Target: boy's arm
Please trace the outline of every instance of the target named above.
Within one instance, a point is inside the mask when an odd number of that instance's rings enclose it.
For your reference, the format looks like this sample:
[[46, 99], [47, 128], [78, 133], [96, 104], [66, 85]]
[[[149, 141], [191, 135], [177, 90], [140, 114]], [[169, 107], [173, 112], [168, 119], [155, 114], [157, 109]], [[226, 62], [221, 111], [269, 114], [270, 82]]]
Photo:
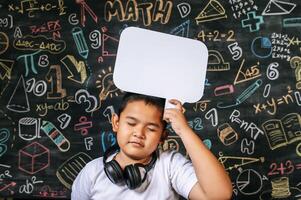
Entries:
[[213, 155], [189, 126], [182, 111], [183, 110], [182, 106], [180, 102], [176, 100], [170, 100], [170, 103], [174, 104], [177, 107], [174, 109], [166, 109], [164, 113], [164, 120], [168, 121], [171, 125], [173, 129], [176, 133], [181, 139], [189, 155], [195, 170], [198, 181], [192, 189], [189, 194], [189, 199], [209, 199], [215, 200], [231, 199], [232, 193], [232, 185], [230, 179], [222, 165], [219, 162], [214, 155]]

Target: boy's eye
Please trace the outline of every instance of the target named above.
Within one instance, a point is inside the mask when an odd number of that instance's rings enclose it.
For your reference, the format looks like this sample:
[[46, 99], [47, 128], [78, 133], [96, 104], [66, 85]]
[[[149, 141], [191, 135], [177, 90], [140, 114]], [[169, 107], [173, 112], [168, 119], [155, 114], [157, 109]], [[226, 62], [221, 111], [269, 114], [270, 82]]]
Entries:
[[148, 128], [149, 131], [154, 132], [157, 130], [154, 128]]
[[127, 124], [131, 126], [135, 126], [135, 123], [131, 122], [127, 122]]

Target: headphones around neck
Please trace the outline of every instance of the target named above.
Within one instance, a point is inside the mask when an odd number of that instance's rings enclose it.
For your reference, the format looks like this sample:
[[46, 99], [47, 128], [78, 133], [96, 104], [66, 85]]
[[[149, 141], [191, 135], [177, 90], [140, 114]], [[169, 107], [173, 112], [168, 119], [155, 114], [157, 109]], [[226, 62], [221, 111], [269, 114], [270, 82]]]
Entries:
[[[135, 189], [139, 187], [146, 180], [147, 176], [147, 172], [151, 170], [155, 163], [157, 159], [157, 156], [155, 151], [154, 154], [153, 152], [151, 161], [146, 165], [139, 163], [128, 165], [126, 166], [124, 170], [122, 170], [122, 169], [118, 162], [113, 158], [112, 160], [107, 162], [108, 157], [119, 151], [120, 149], [118, 145], [115, 145], [111, 147], [104, 153], [103, 160], [105, 173], [112, 183], [117, 184], [118, 184], [124, 181], [129, 189]], [[144, 177], [140, 169], [143, 168], [145, 172]]]

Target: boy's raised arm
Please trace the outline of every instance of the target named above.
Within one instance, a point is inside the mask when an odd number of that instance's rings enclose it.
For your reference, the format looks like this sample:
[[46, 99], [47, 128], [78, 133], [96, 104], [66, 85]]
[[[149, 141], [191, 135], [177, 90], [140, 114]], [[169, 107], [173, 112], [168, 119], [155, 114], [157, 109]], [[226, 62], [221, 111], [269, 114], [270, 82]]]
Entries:
[[193, 165], [198, 181], [192, 189], [189, 194], [189, 199], [224, 200], [231, 199], [232, 193], [232, 186], [231, 181], [225, 170], [216, 158], [196, 134], [189, 126], [185, 117], [183, 113], [183, 108], [180, 102], [176, 100], [170, 100], [170, 103], [174, 104], [177, 107], [174, 109], [166, 109], [164, 113], [164, 120], [170, 123], [173, 129], [176, 133], [181, 139], [189, 155]]

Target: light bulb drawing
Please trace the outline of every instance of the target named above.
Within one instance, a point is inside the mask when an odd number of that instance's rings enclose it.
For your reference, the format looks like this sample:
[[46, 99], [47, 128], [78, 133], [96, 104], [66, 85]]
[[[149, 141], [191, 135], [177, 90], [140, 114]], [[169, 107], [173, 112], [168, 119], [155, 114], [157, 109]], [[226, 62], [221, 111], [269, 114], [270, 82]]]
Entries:
[[98, 79], [96, 81], [96, 88], [100, 88], [101, 89], [99, 95], [98, 94], [100, 104], [99, 107], [100, 109], [101, 103], [101, 102], [107, 99], [107, 97], [108, 97], [112, 98], [115, 94], [115, 96], [119, 96], [120, 91], [115, 85], [113, 81], [113, 74], [111, 66], [108, 69], [108, 71], [104, 70], [102, 70], [102, 73], [98, 75]]

